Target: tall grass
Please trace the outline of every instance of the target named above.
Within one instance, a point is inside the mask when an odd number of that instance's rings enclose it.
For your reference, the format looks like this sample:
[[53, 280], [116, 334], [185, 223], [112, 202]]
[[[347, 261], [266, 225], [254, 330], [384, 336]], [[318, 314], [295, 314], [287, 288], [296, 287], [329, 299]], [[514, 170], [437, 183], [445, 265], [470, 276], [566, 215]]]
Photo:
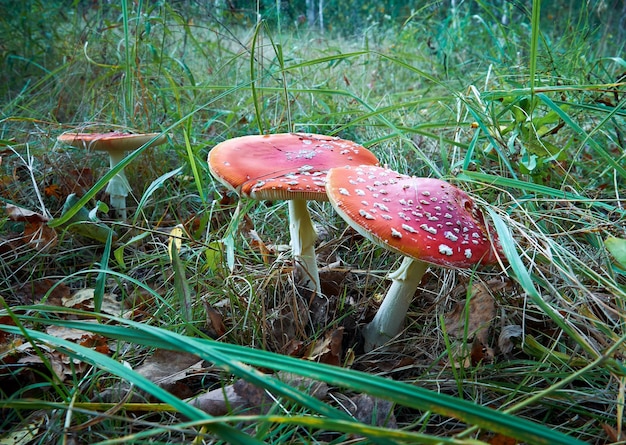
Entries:
[[[89, 443], [219, 441], [234, 443], [345, 443], [361, 439], [378, 443], [475, 443], [507, 436], [528, 443], [602, 443], [621, 440], [624, 389], [623, 338], [624, 271], [603, 247], [607, 236], [625, 237], [622, 197], [624, 179], [624, 62], [620, 40], [606, 37], [619, 29], [598, 26], [603, 14], [560, 1], [556, 7], [535, 0], [530, 11], [508, 2], [463, 2], [452, 9], [436, 3], [384, 26], [379, 19], [356, 39], [331, 32], [324, 35], [283, 21], [278, 29], [250, 14], [247, 26], [233, 26], [230, 17], [195, 5], [120, 1], [119, 5], [48, 9], [49, 19], [68, 23], [53, 32], [54, 61], [44, 60], [36, 50], [46, 39], [25, 27], [32, 46], [5, 58], [0, 195], [5, 202], [42, 212], [38, 191], [58, 236], [56, 244], [43, 252], [15, 239], [25, 224], [3, 216], [0, 252], [0, 323], [3, 371], [0, 375], [1, 430], [14, 433], [34, 424], [43, 409], [54, 428], [35, 432], [40, 443], [70, 439], [74, 427], [90, 424], [80, 432]], [[403, 334], [385, 350], [361, 354], [357, 327], [371, 317], [376, 296], [386, 290], [385, 274], [398, 259], [350, 233], [325, 203], [310, 206], [320, 232], [319, 261], [331, 267], [327, 305], [315, 313], [293, 283], [283, 244], [289, 242], [283, 203], [239, 203], [212, 181], [205, 159], [213, 144], [238, 135], [296, 130], [334, 134], [361, 142], [377, 154], [382, 163], [405, 173], [445, 178], [479, 198], [503, 245], [502, 266], [481, 272], [432, 270], [420, 289]], [[259, 415], [236, 411], [215, 418], [184, 402], [132, 370], [156, 347], [192, 353], [207, 361], [204, 391], [240, 377], [262, 388], [275, 398], [270, 411]], [[470, 363], [457, 353], [474, 340], [447, 336], [445, 315], [473, 281], [488, 283], [498, 314], [488, 330], [495, 360]], [[99, 155], [57, 145], [54, 138], [63, 131], [112, 129], [167, 132], [170, 144], [162, 148], [136, 150], [111, 172]], [[135, 191], [136, 213], [127, 221], [113, 221], [97, 210], [106, 183], [123, 167]], [[393, 401], [398, 429], [355, 419], [341, 402], [361, 393]], [[75, 234], [64, 224], [84, 205], [119, 234], [104, 245]], [[130, 382], [155, 399], [140, 404], [94, 405], [93, 396], [123, 381]], [[302, 359], [336, 327], [344, 328], [340, 368]], [[320, 401], [272, 376], [269, 371], [291, 372], [332, 384], [332, 398]], [[108, 355], [45, 332], [54, 325], [103, 335], [115, 346]], [[96, 288], [94, 312], [59, 307], [60, 298], [82, 288]], [[104, 293], [114, 293], [137, 320], [115, 317], [102, 311]], [[20, 364], [19, 342], [29, 342], [41, 365]], [[80, 201], [62, 215], [63, 199], [80, 181]], [[56, 353], [71, 357], [68, 376], [55, 372]], [[9, 68], [24, 74], [22, 84], [7, 74]], [[207, 310], [224, 322], [217, 333]], [[222, 370], [214, 379], [212, 365]]]

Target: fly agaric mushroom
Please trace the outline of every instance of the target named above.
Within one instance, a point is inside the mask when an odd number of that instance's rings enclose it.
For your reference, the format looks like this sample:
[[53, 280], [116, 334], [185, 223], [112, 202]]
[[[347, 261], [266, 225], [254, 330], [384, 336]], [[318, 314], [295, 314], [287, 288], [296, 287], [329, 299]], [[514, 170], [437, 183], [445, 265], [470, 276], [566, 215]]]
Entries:
[[[157, 133], [139, 134], [135, 134], [119, 132], [109, 132], [107, 133], [66, 133], [58, 136], [57, 140], [75, 147], [107, 152], [110, 158], [110, 169], [114, 168], [124, 157], [126, 152], [135, 150], [148, 143], [152, 146], [163, 144], [166, 140], [166, 135]], [[117, 213], [121, 219], [126, 219], [126, 199], [131, 189], [123, 169], [110, 180], [105, 191], [110, 195], [110, 202], [111, 206]]]
[[346, 222], [361, 234], [375, 243], [405, 256], [399, 269], [389, 275], [392, 280], [392, 284], [374, 318], [364, 329], [365, 350], [369, 351], [382, 345], [400, 333], [412, 298], [425, 272], [430, 264], [453, 268], [465, 268], [497, 262], [497, 239], [492, 245], [482, 213], [468, 194], [446, 182], [438, 179], [412, 177], [381, 167], [362, 166], [334, 168], [329, 171], [327, 178], [327, 195], [333, 207]]
[[292, 254], [295, 264], [303, 269], [303, 286], [318, 293], [320, 289], [319, 275], [315, 258], [314, 244], [317, 237], [307, 207], [307, 200], [326, 201], [325, 183], [327, 171], [333, 167], [348, 165], [378, 165], [378, 161], [374, 154], [355, 142], [317, 134], [283, 133], [268, 135], [251, 135], [231, 139], [218, 144], [210, 151], [208, 159], [210, 171], [215, 178], [242, 197], [247, 197], [257, 200], [288, 200]]

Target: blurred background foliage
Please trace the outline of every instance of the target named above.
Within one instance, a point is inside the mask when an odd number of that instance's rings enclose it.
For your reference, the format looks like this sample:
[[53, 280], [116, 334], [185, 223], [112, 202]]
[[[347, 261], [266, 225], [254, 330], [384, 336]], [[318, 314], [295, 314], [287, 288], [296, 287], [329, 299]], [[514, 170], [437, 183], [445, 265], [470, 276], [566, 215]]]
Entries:
[[[168, 14], [175, 17], [182, 26], [193, 26], [194, 22], [213, 23], [220, 34], [227, 29], [252, 27], [262, 18], [275, 33], [313, 30], [327, 35], [381, 40], [392, 33], [399, 39], [421, 38], [425, 35], [432, 35], [426, 42], [416, 41], [416, 45], [427, 45], [435, 52], [445, 48], [449, 38], [456, 37], [453, 29], [463, 29], [462, 33], [481, 32], [486, 25], [482, 20], [486, 11], [493, 11], [492, 24], [497, 23], [505, 29], [510, 23], [528, 22], [530, 1], [481, 0], [471, 1], [329, 0], [271, 0], [155, 1], [129, 0], [122, 1], [100, 0], [0, 0], [0, 97], [9, 100], [29, 85], [33, 80], [50, 73], [66, 62], [78, 48], [72, 47], [77, 30], [85, 43], [91, 31], [103, 32], [121, 26], [122, 5], [126, 1], [126, 6], [131, 13], [140, 11], [144, 33], [150, 33], [151, 20], [145, 20], [153, 13], [160, 19]], [[581, 1], [577, 0], [558, 0], [542, 3], [542, 19], [552, 27], [574, 28], [584, 22], [587, 35], [581, 36], [585, 41], [602, 45], [620, 44], [626, 37], [626, 3], [622, 0]], [[471, 26], [463, 26], [458, 20], [472, 20]]]

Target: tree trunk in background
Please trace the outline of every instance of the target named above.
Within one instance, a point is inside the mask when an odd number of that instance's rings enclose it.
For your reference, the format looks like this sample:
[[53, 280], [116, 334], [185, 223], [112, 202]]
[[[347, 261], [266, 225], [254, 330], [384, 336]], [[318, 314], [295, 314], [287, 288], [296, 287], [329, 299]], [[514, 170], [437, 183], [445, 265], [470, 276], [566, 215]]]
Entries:
[[313, 28], [317, 22], [318, 25], [321, 32], [325, 31], [324, 30], [323, 9], [323, 0], [319, 0], [319, 2], [316, 6], [316, 0], [306, 0], [306, 16], [308, 25]]
[[314, 26], [315, 18], [315, 0], [306, 0], [306, 12], [307, 22], [310, 27]]
[[320, 32], [323, 33], [324, 29], [323, 9], [323, 0], [319, 0], [319, 6], [318, 10], [319, 18], [319, 24]]

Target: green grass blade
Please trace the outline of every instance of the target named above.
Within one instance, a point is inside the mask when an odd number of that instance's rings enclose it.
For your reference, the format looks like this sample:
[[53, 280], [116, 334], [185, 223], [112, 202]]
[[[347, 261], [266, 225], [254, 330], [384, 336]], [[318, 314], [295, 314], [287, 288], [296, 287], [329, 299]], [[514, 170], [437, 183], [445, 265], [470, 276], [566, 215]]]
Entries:
[[202, 203], [206, 203], [206, 198], [203, 185], [204, 182], [201, 177], [197, 162], [196, 157], [193, 151], [189, 137], [189, 132], [184, 128], [183, 132], [185, 144], [185, 148], [187, 156], [187, 159], [191, 168], [194, 179], [198, 193]]
[[[267, 387], [268, 383], [262, 381], [268, 377], [244, 372], [250, 370], [225, 357], [237, 357], [237, 361], [251, 365], [290, 372], [320, 380], [333, 385], [367, 393], [373, 396], [391, 400], [398, 404], [459, 419], [471, 425], [477, 425], [482, 428], [535, 444], [547, 444], [580, 445], [582, 442], [536, 423], [450, 396], [429, 391], [414, 385], [410, 385], [352, 370], [297, 359], [268, 352], [230, 344], [225, 344], [209, 340], [190, 338], [128, 320], [115, 319], [126, 326], [96, 325], [74, 320], [49, 320], [45, 322], [96, 332], [113, 338], [124, 339], [132, 338], [137, 343], [169, 349], [184, 350], [214, 362], [228, 371], [262, 387]], [[343, 414], [337, 417], [337, 413], [331, 410], [331, 418], [344, 418]], [[301, 394], [289, 394], [300, 402]], [[3, 326], [1, 329], [13, 330], [15, 328]]]
[[[596, 141], [588, 134], [575, 122], [570, 118], [564, 110], [552, 101], [549, 97], [544, 94], [538, 94], [537, 97], [555, 112], [558, 114], [561, 119], [583, 139], [583, 143], [588, 143], [605, 163], [617, 171], [622, 178], [626, 178], [626, 169], [615, 160], [614, 156], [608, 152]], [[604, 119], [607, 120], [611, 117], [611, 114]], [[617, 110], [620, 107], [616, 107]]]
[[107, 274], [112, 244], [113, 232], [109, 231], [102, 255], [100, 263], [101, 272], [97, 275], [94, 291], [94, 313], [100, 313], [104, 297]]
[[[12, 327], [11, 331], [17, 334], [24, 333], [33, 341], [37, 341], [52, 345], [62, 352], [73, 358], [81, 360], [94, 366], [101, 367], [114, 374], [132, 383], [139, 388], [148, 392], [165, 403], [170, 405], [182, 414], [191, 419], [198, 420], [204, 420], [212, 418], [209, 414], [182, 401], [146, 378], [120, 363], [103, 354], [69, 341], [37, 331], [29, 329], [20, 329], [16, 327]], [[210, 429], [225, 440], [235, 443], [261, 444], [261, 442], [255, 439], [233, 427], [220, 423], [209, 425]]]
[[135, 226], [143, 208], [148, 200], [153, 194], [157, 190], [162, 187], [172, 177], [176, 176], [182, 172], [182, 166], [164, 174], [152, 181], [143, 194], [138, 204], [136, 213], [133, 217], [132, 222]]

